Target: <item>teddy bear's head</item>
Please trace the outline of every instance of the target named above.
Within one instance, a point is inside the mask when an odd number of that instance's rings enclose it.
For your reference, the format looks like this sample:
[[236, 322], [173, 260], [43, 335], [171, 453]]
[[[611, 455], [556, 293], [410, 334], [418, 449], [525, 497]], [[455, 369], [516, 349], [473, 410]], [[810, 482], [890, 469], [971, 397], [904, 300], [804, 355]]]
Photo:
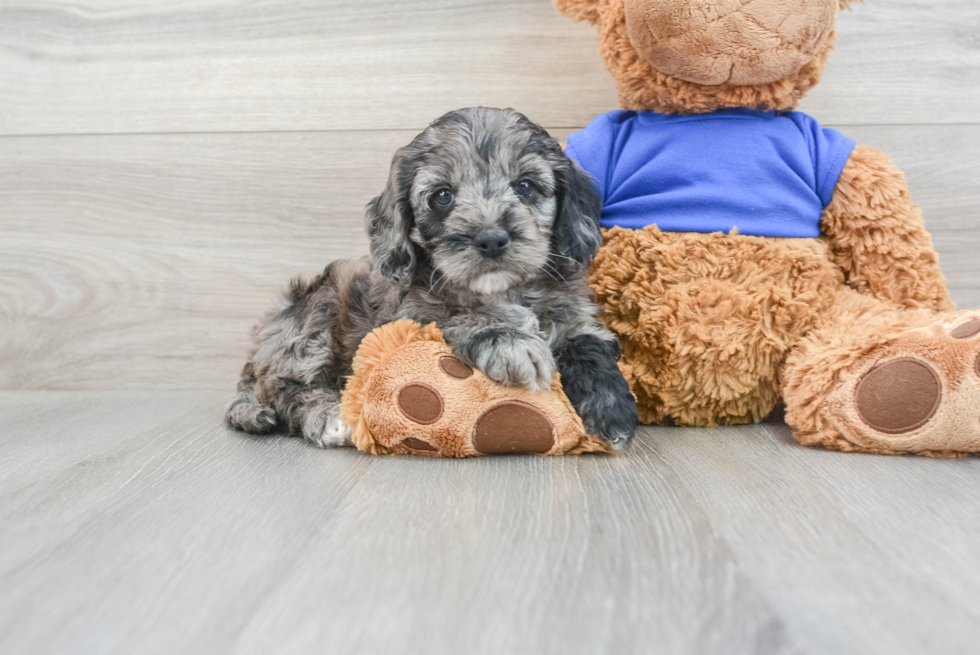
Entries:
[[553, 0], [558, 10], [576, 20], [586, 20], [598, 26], [601, 53], [616, 81], [623, 109], [687, 113], [704, 113], [727, 107], [744, 107], [767, 110], [792, 110], [805, 93], [819, 81], [835, 36], [836, 13], [852, 0]]

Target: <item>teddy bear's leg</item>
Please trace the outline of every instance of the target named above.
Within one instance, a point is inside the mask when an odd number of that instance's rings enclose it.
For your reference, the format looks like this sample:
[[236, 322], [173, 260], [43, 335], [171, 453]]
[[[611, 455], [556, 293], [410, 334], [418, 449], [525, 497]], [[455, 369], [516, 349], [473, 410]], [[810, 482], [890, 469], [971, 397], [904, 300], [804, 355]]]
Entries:
[[769, 415], [780, 398], [779, 369], [789, 353], [833, 300], [835, 291], [844, 283], [839, 269], [829, 262], [824, 245], [816, 240], [794, 240], [719, 234], [667, 233], [651, 227], [641, 230], [608, 229], [590, 274], [590, 283], [603, 307], [603, 321], [622, 341], [621, 369], [635, 395], [642, 422], [702, 426], [759, 422]]
[[800, 443], [842, 450], [895, 454], [910, 453], [946, 457], [980, 452], [980, 311], [934, 313], [927, 310], [900, 310], [843, 286], [834, 304], [788, 358], [782, 377], [786, 417]]

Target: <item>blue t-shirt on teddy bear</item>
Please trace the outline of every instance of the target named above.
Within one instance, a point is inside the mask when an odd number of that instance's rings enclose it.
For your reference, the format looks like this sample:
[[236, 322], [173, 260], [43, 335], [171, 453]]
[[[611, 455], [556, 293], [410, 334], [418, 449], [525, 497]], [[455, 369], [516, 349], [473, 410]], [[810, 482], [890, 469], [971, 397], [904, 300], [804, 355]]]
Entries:
[[619, 226], [638, 229], [655, 223], [663, 232], [728, 232], [735, 228], [739, 234], [775, 237], [819, 237], [822, 211], [830, 202], [840, 175], [856, 143], [836, 130], [821, 127], [814, 118], [799, 112], [768, 112], [736, 108], [690, 116], [618, 110], [597, 117], [587, 128], [568, 137], [566, 153], [595, 178], [605, 204], [600, 222], [603, 227]]

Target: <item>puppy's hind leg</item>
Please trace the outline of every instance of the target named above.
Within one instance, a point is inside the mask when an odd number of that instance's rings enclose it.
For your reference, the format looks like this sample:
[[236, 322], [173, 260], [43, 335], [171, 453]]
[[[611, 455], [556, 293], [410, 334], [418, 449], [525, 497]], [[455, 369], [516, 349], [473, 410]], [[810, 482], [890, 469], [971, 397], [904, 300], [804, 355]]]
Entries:
[[284, 417], [292, 434], [303, 437], [321, 448], [349, 446], [353, 446], [350, 428], [342, 423], [340, 416], [341, 395], [339, 391], [317, 386], [311, 386], [288, 382], [280, 397], [279, 409], [280, 415]]
[[231, 402], [226, 411], [226, 420], [233, 427], [254, 434], [266, 434], [276, 427], [276, 416], [273, 409], [260, 403], [254, 393], [255, 379], [253, 365], [249, 363], [244, 367], [235, 398]]

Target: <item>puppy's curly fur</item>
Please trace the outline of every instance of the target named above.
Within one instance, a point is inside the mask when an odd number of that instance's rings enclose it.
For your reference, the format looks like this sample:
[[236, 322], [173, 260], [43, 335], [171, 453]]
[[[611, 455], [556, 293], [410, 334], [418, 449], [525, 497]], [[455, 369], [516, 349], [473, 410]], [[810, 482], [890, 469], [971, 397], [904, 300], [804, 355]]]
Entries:
[[285, 306], [265, 317], [255, 329], [253, 349], [226, 417], [231, 425], [254, 434], [268, 432], [279, 424], [321, 446], [349, 444], [349, 433], [339, 420], [339, 398], [360, 340], [373, 328], [401, 317], [436, 324], [459, 357], [502, 384], [547, 389], [556, 369], [560, 371], [565, 391], [591, 433], [622, 447], [637, 426], [637, 406], [616, 363], [621, 350], [615, 337], [600, 323], [584, 276], [602, 238], [597, 222], [602, 204], [591, 179], [573, 165], [546, 131], [512, 109], [468, 108], [445, 114], [395, 155], [385, 190], [366, 207], [372, 257], [337, 261], [311, 281], [294, 280], [286, 294]]

